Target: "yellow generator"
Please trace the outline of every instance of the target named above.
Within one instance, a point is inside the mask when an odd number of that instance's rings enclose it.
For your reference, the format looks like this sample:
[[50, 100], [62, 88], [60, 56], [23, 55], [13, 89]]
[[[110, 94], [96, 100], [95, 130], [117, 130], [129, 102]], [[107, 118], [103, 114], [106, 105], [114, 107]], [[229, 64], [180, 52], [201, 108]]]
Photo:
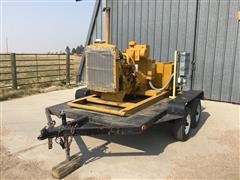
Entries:
[[[69, 103], [70, 108], [71, 107], [106, 113], [123, 116], [127, 116], [150, 105], [155, 102], [163, 98], [171, 95], [172, 91], [174, 91], [172, 98], [175, 98], [176, 88], [176, 77], [177, 69], [175, 68], [177, 64], [174, 65], [174, 61], [170, 62], [158, 62], [150, 57], [150, 46], [146, 45], [138, 44], [134, 41], [130, 41], [126, 50], [122, 52], [118, 49], [116, 45], [109, 44], [109, 9], [106, 9], [107, 14], [106, 19], [106, 41], [96, 40], [94, 44], [90, 45], [85, 48], [86, 68], [86, 84], [88, 92], [87, 91], [84, 97], [76, 95], [77, 99]], [[175, 57], [175, 63], [177, 60], [177, 51]]]
[[77, 99], [68, 104], [72, 107], [108, 113], [122, 116], [126, 116], [144, 107], [151, 104], [164, 97], [169, 96], [172, 88], [172, 82], [174, 67], [174, 63], [163, 63], [157, 62], [149, 57], [150, 46], [146, 45], [140, 45], [133, 41], [129, 42], [129, 48], [124, 52], [120, 52], [115, 45], [105, 43], [96, 43], [87, 47], [85, 51], [86, 57], [86, 85], [90, 95], [82, 98]]

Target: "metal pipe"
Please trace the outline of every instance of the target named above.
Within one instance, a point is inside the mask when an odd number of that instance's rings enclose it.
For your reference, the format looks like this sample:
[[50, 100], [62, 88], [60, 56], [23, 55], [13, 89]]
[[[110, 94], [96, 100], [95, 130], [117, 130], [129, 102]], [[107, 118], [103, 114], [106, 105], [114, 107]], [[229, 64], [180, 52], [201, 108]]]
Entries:
[[179, 51], [175, 50], [174, 55], [174, 75], [173, 79], [174, 77], [173, 82], [173, 92], [172, 96], [170, 96], [171, 99], [175, 99], [176, 97], [176, 85], [177, 71], [177, 64], [178, 56], [178, 52]]
[[106, 44], [109, 44], [110, 42], [110, 7], [106, 7], [102, 10], [105, 11], [106, 15], [106, 19], [105, 30], [105, 38]]

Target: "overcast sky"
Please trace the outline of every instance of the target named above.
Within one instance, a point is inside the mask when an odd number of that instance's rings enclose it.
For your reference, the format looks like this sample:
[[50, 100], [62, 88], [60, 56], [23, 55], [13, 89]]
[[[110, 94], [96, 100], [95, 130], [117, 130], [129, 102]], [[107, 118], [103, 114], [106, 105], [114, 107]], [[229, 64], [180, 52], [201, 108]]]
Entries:
[[54, 52], [64, 50], [67, 44], [72, 48], [85, 43], [86, 38], [92, 14], [95, 2], [95, 0], [84, 0], [80, 2], [75, 2], [75, 0], [47, 0], [34, 0], [30, 1], [16, 0], [15, 1], [9, 0], [0, 0], [1, 26], [1, 45], [0, 49], [1, 53], [5, 53], [7, 49], [6, 46], [6, 39], [8, 39], [8, 46], [9, 52], [24, 53], [41, 53]]

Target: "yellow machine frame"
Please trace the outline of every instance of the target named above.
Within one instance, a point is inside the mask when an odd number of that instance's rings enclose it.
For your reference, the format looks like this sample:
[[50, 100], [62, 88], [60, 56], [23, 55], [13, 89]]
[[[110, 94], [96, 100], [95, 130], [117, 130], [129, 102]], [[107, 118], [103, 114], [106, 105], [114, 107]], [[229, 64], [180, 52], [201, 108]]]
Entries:
[[[162, 99], [168, 95], [170, 94], [166, 91], [163, 92], [159, 93], [158, 95], [150, 96], [147, 98], [143, 100], [136, 103], [126, 102], [122, 102], [106, 101], [99, 98], [98, 98], [96, 94], [77, 99], [73, 101], [68, 103], [69, 106], [73, 107], [87, 110], [100, 112], [105, 113], [122, 116], [128, 116], [140, 110], [145, 108], [154, 103]], [[88, 103], [94, 103], [95, 105], [96, 106], [91, 106], [86, 104]], [[119, 108], [119, 110], [110, 109], [109, 107], [112, 107]], [[97, 104], [101, 105], [105, 105], [105, 107], [98, 107]]]
[[[145, 93], [140, 95], [142, 95], [146, 97], [146, 98], [138, 102], [123, 102], [104, 100], [100, 98], [99, 98], [97, 94], [95, 94], [78, 99], [72, 101], [68, 103], [69, 106], [75, 108], [84, 109], [86, 110], [98, 112], [111, 114], [121, 116], [128, 116], [151, 105], [164, 98], [168, 97], [171, 93], [172, 86], [170, 84], [169, 87], [162, 91], [154, 90], [147, 90], [143, 92]], [[160, 81], [154, 83], [159, 87], [161, 87], [165, 85], [169, 79], [169, 78], [172, 74], [173, 70], [173, 63], [156, 63], [156, 72], [155, 76], [158, 76]]]

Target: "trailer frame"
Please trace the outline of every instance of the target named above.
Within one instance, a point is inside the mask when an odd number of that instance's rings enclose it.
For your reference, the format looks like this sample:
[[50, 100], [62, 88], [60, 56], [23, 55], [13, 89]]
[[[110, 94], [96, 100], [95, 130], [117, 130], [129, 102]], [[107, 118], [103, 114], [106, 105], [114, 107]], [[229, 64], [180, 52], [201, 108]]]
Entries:
[[[48, 107], [45, 110], [46, 115], [47, 119], [47, 125], [42, 129], [38, 138], [40, 140], [48, 139], [48, 148], [52, 150], [52, 139], [56, 137], [55, 141], [65, 150], [66, 154], [66, 161], [64, 162], [69, 162], [75, 158], [70, 156], [70, 145], [72, 141], [72, 136], [78, 136], [107, 135], [111, 135], [115, 134], [122, 135], [141, 134], [143, 133], [153, 126], [160, 123], [168, 121], [175, 122], [180, 122], [186, 115], [186, 111], [195, 111], [195, 105], [198, 100], [204, 99], [204, 95], [203, 91], [189, 90], [191, 91], [185, 91], [174, 99], [165, 98], [141, 110], [130, 116], [125, 117], [113, 115], [81, 109], [73, 108], [69, 107], [67, 102]], [[52, 117], [54, 115], [61, 119], [61, 123], [58, 127]], [[55, 177], [62, 177], [67, 176], [60, 173], [59, 166], [56, 174], [55, 172]], [[187, 136], [182, 139], [176, 139], [183, 141], [187, 140]], [[71, 172], [75, 170], [73, 167]]]

